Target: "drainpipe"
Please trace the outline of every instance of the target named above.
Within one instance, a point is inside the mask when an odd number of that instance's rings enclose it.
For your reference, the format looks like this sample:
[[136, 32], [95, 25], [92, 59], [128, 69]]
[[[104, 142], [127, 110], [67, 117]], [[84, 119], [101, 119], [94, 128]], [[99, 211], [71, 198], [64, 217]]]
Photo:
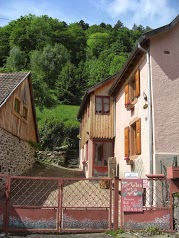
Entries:
[[150, 62], [150, 53], [149, 49], [147, 50], [141, 47], [139, 43], [138, 44], [138, 48], [145, 53], [146, 53], [147, 63], [147, 68], [148, 74], [147, 72], [148, 84], [148, 97], [147, 95], [148, 101], [148, 109], [149, 125], [149, 151], [150, 167], [150, 174], [153, 174], [153, 134], [152, 117], [152, 108], [151, 85], [151, 79]]

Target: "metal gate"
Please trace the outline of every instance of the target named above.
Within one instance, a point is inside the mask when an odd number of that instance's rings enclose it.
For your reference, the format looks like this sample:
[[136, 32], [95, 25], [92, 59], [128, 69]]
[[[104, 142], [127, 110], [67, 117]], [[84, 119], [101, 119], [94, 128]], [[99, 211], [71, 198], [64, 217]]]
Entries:
[[112, 208], [112, 183], [111, 179], [103, 179], [102, 181], [106, 183], [107, 187], [101, 186], [100, 179], [54, 178], [28, 177], [22, 176], [10, 176], [0, 175], [0, 184], [1, 188], [0, 199], [0, 230], [8, 232], [22, 231], [47, 232], [64, 232], [91, 231], [89, 232], [103, 231], [111, 229], [112, 217], [111, 206]]

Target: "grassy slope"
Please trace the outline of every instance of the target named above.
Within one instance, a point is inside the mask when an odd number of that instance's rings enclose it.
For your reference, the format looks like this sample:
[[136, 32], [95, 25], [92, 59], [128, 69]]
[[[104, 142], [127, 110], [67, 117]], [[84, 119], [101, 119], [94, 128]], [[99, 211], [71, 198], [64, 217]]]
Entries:
[[46, 108], [41, 111], [40, 112], [39, 108], [36, 108], [37, 118], [38, 123], [39, 127], [40, 127], [42, 123], [43, 123], [46, 118], [51, 118], [55, 117], [57, 118], [61, 118], [61, 120], [66, 124], [75, 125], [79, 125], [79, 123], [76, 119], [79, 108], [79, 106], [67, 105], [59, 105], [53, 108], [48, 109]]

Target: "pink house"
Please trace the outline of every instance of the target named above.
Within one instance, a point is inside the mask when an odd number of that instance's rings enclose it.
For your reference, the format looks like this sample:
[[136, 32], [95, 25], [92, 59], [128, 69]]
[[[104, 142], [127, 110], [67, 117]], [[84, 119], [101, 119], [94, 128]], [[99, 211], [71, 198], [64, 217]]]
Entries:
[[84, 170], [86, 177], [99, 176], [107, 176], [107, 170], [108, 158], [115, 156], [117, 163], [117, 175], [121, 178], [125, 177], [126, 172], [135, 172], [141, 178], [145, 178], [147, 174], [157, 174], [166, 173], [167, 167], [174, 165], [179, 165], [179, 15], [170, 24], [151, 31], [142, 35], [121, 72], [94, 86], [87, 91], [81, 104], [77, 119], [81, 119], [80, 134], [80, 167]]
[[114, 155], [119, 166], [119, 177], [124, 178], [126, 172], [134, 172], [138, 173], [138, 177], [144, 178], [148, 174], [154, 174], [165, 173], [167, 167], [174, 165], [179, 167], [179, 15], [169, 24], [144, 34], [139, 40], [118, 78], [109, 90], [109, 94], [115, 97], [116, 104], [115, 133]]

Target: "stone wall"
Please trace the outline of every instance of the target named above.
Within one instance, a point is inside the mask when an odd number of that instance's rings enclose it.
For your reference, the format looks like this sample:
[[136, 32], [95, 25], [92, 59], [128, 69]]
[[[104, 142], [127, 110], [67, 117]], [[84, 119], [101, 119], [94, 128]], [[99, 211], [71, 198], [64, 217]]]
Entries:
[[179, 191], [178, 193], [174, 193], [173, 196], [173, 202], [174, 216], [174, 227], [176, 231], [179, 231]]
[[19, 139], [18, 137], [14, 136], [8, 132], [1, 128], [0, 129], [0, 173], [4, 174], [15, 175], [20, 175], [26, 171], [27, 170], [31, 168], [34, 162], [35, 149], [33, 148], [32, 147], [29, 143]]
[[53, 165], [62, 166], [64, 166], [66, 161], [66, 151], [41, 151], [37, 152], [37, 160], [42, 161], [49, 163]]

